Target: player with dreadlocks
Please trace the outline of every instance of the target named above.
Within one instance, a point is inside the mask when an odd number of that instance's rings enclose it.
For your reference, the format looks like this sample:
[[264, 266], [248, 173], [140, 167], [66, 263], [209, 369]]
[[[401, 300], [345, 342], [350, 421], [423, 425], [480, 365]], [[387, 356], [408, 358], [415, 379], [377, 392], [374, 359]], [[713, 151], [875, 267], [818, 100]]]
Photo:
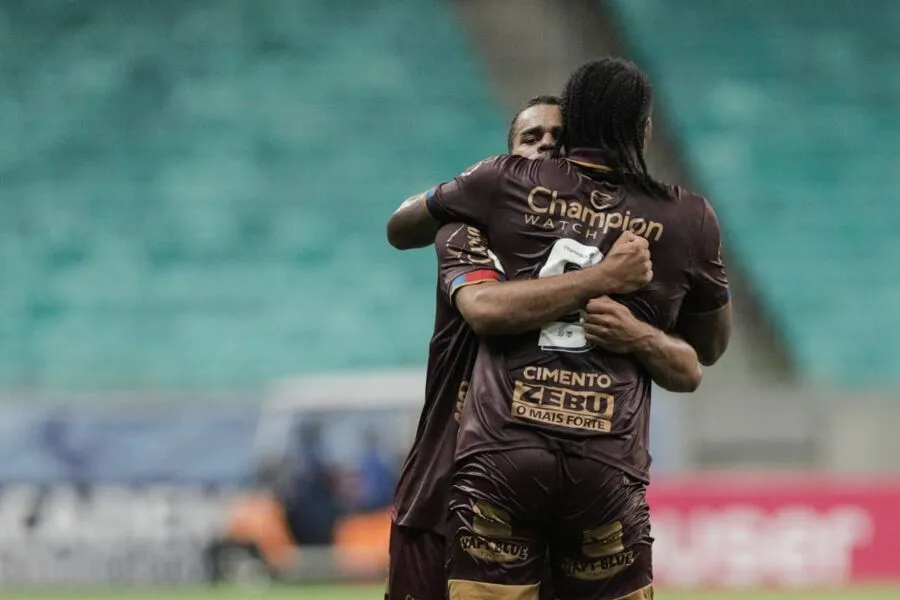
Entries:
[[[560, 144], [573, 148], [602, 148], [606, 155], [607, 166], [631, 179], [633, 183], [652, 196], [666, 199], [671, 192], [649, 175], [643, 152], [652, 134], [652, 92], [647, 77], [637, 76], [623, 63], [618, 65], [613, 58], [584, 65], [572, 75], [566, 85], [563, 96], [564, 134], [560, 139]], [[601, 107], [608, 107], [608, 114], [601, 114]], [[608, 68], [615, 65], [619, 68]]]
[[[389, 565], [387, 598], [438, 600], [446, 597], [444, 528], [456, 440], [456, 423], [478, 350], [478, 336], [456, 308], [465, 304], [471, 318], [476, 311], [480, 315], [476, 323], [480, 334], [496, 332], [499, 325], [506, 334], [540, 327], [578, 307], [578, 295], [592, 292], [576, 279], [590, 274], [590, 270], [554, 279], [534, 280], [491, 286], [503, 278], [481, 233], [458, 223], [444, 226], [435, 238], [434, 231], [409, 229], [408, 223], [418, 210], [427, 214], [423, 197], [414, 198], [392, 216], [388, 227], [391, 243], [402, 249], [434, 241], [442, 276], [438, 286], [434, 332], [430, 345], [424, 405], [416, 437], [403, 469], [395, 496]], [[642, 337], [668, 357], [664, 372], [654, 372], [654, 377], [662, 386], [675, 391], [690, 391], [698, 385], [702, 374], [695, 352], [685, 343], [668, 337], [636, 319], [624, 306], [610, 301], [599, 305], [593, 316], [606, 318], [607, 331], [605, 341], [614, 343]], [[539, 95], [526, 102], [510, 122], [506, 144], [509, 153], [527, 158], [550, 157], [562, 131], [562, 116], [557, 97]], [[623, 277], [612, 266], [618, 259], [612, 256], [606, 273], [595, 273], [593, 285], [606, 284], [607, 289]], [[647, 248], [631, 248], [634, 277], [644, 277], [642, 254]], [[553, 598], [546, 573], [540, 590], [543, 598]], [[457, 306], [448, 299], [452, 293]]]
[[[566, 85], [561, 103], [564, 116], [564, 129], [558, 145], [573, 148], [600, 149], [598, 155], [617, 173], [651, 197], [677, 199], [689, 193], [682, 189], [665, 186], [650, 176], [645, 159], [645, 149], [652, 136], [652, 89], [649, 79], [631, 62], [616, 58], [606, 58], [584, 65], [573, 73]], [[711, 366], [724, 352], [730, 339], [732, 316], [728, 302], [709, 311], [702, 305], [698, 311], [682, 306], [675, 329], [696, 349], [702, 364]], [[704, 215], [710, 236], [719, 239], [718, 221], [711, 207], [704, 200]], [[721, 243], [715, 246], [714, 264], [721, 265]], [[727, 297], [727, 287], [722, 269], [722, 287]], [[715, 298], [711, 304], [720, 305]]]
[[[640, 337], [616, 343], [602, 343], [607, 322], [592, 315], [592, 306], [613, 301], [604, 298], [575, 304], [572, 313], [522, 335], [483, 335], [461, 417], [450, 503], [448, 579], [451, 600], [475, 597], [483, 599], [538, 598], [542, 571], [549, 555], [555, 597], [561, 600], [652, 598], [651, 540], [645, 495], [649, 470], [648, 432], [652, 365], [666, 361]], [[623, 59], [606, 58], [583, 65], [570, 77], [563, 94], [565, 158], [529, 160], [511, 156], [488, 158], [428, 195], [427, 208], [437, 222], [463, 221], [483, 231], [509, 280], [555, 280], [605, 263], [624, 247], [648, 247], [652, 256], [652, 281], [632, 293], [616, 295], [622, 307], [646, 325], [683, 335], [705, 365], [714, 363], [724, 351], [730, 335], [729, 287], [720, 255], [720, 232], [715, 214], [707, 200], [684, 189], [662, 185], [649, 174], [643, 155], [651, 132], [652, 91], [649, 80], [637, 66]], [[457, 296], [456, 306], [469, 323], [478, 323], [480, 312]]]

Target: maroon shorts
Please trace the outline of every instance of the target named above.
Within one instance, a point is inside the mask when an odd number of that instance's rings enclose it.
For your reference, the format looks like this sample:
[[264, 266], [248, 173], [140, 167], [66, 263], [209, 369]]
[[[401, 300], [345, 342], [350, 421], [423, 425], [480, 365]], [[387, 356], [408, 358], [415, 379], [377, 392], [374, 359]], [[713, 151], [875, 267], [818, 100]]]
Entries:
[[390, 533], [388, 578], [385, 600], [445, 600], [447, 595], [446, 562], [446, 546], [444, 537], [430, 531], [402, 526], [392, 523]]
[[[392, 522], [389, 547], [389, 563], [387, 587], [385, 595], [385, 600], [447, 600], [447, 582], [446, 569], [447, 555], [444, 537], [429, 531], [397, 525]], [[543, 572], [540, 600], [554, 600], [551, 589], [549, 567]]]
[[651, 537], [645, 484], [619, 470], [596, 461], [537, 449], [523, 449], [475, 455], [462, 461], [454, 477], [450, 505], [450, 529], [453, 537], [448, 549], [449, 598], [455, 600], [470, 598], [508, 600], [528, 600], [540, 598], [541, 582], [549, 558], [554, 596], [560, 600], [652, 599]]

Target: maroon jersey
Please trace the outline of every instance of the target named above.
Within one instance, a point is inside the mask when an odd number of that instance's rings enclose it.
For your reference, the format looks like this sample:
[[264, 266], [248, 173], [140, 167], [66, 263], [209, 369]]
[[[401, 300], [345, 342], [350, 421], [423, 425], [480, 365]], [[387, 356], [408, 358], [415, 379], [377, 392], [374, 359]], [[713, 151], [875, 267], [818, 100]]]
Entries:
[[435, 249], [438, 256], [439, 275], [434, 331], [430, 344], [426, 380], [425, 402], [412, 448], [403, 467], [394, 500], [394, 520], [397, 524], [443, 533], [460, 413], [477, 355], [478, 339], [452, 303], [452, 295], [463, 286], [488, 280], [498, 281], [504, 278], [502, 270], [488, 250], [479, 230], [460, 224], [442, 226], [435, 239]]
[[[671, 331], [681, 311], [698, 313], [720, 309], [729, 301], [727, 279], [720, 255], [720, 232], [715, 213], [704, 197], [673, 187], [670, 198], [655, 198], [603, 166], [604, 156], [598, 151], [576, 150], [566, 159], [530, 160], [512, 156], [488, 158], [448, 183], [440, 185], [428, 198], [429, 211], [441, 222], [464, 221], [483, 230], [510, 280], [546, 277], [597, 264], [624, 230], [648, 239], [654, 266], [654, 280], [638, 292], [619, 298], [638, 318], [664, 331]], [[458, 441], [457, 457], [515, 447], [546, 447], [606, 462], [646, 480], [649, 467], [648, 435], [651, 377], [633, 357], [607, 352], [586, 342], [580, 314], [575, 313], [528, 334], [486, 338], [480, 348]]]

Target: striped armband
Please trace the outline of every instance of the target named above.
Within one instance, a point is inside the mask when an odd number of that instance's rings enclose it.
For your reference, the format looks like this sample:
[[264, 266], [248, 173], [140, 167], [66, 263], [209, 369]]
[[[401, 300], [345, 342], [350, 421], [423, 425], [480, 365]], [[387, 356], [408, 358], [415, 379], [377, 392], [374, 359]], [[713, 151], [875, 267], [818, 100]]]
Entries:
[[449, 292], [451, 299], [458, 290], [469, 285], [492, 281], [500, 282], [505, 280], [505, 276], [501, 273], [492, 269], [478, 269], [462, 274], [453, 279], [450, 285]]

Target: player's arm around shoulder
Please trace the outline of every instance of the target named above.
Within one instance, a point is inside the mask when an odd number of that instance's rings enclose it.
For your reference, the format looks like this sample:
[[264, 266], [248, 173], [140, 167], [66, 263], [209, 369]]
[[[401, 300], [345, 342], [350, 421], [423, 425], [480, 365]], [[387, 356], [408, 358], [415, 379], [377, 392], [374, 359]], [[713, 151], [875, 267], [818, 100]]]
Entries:
[[[630, 233], [621, 235], [606, 258], [597, 265], [556, 276], [500, 283], [505, 277], [493, 277], [482, 272], [469, 273], [464, 276], [454, 269], [441, 277], [447, 284], [447, 292], [457, 308], [475, 332], [481, 335], [510, 335], [535, 330], [561, 317], [583, 308], [589, 299], [599, 295], [631, 292], [646, 284], [652, 277], [652, 268], [646, 241]], [[469, 227], [466, 248], [448, 247], [440, 261], [450, 265], [464, 256], [465, 263], [483, 265], [492, 261], [500, 274], [504, 273], [500, 261], [490, 250], [485, 238], [476, 238], [476, 229]]]
[[425, 247], [432, 243], [442, 223], [463, 222], [485, 229], [489, 218], [491, 196], [495, 193], [505, 170], [509, 168], [508, 163], [517, 161], [518, 157], [498, 156], [480, 161], [453, 179], [407, 199], [400, 206], [392, 215], [387, 224], [387, 238], [390, 244], [400, 250]]
[[696, 195], [693, 199], [698, 212], [696, 241], [688, 273], [689, 289], [679, 314], [676, 330], [696, 351], [701, 364], [708, 366], [715, 364], [727, 350], [732, 330], [732, 312], [730, 292], [726, 269], [722, 257], [722, 243], [719, 222], [715, 212], [707, 200]]
[[425, 247], [433, 243], [440, 224], [430, 213], [427, 208], [426, 201], [428, 191], [407, 198], [396, 210], [391, 216], [387, 224], [387, 239], [392, 246], [399, 250], [405, 250]]

